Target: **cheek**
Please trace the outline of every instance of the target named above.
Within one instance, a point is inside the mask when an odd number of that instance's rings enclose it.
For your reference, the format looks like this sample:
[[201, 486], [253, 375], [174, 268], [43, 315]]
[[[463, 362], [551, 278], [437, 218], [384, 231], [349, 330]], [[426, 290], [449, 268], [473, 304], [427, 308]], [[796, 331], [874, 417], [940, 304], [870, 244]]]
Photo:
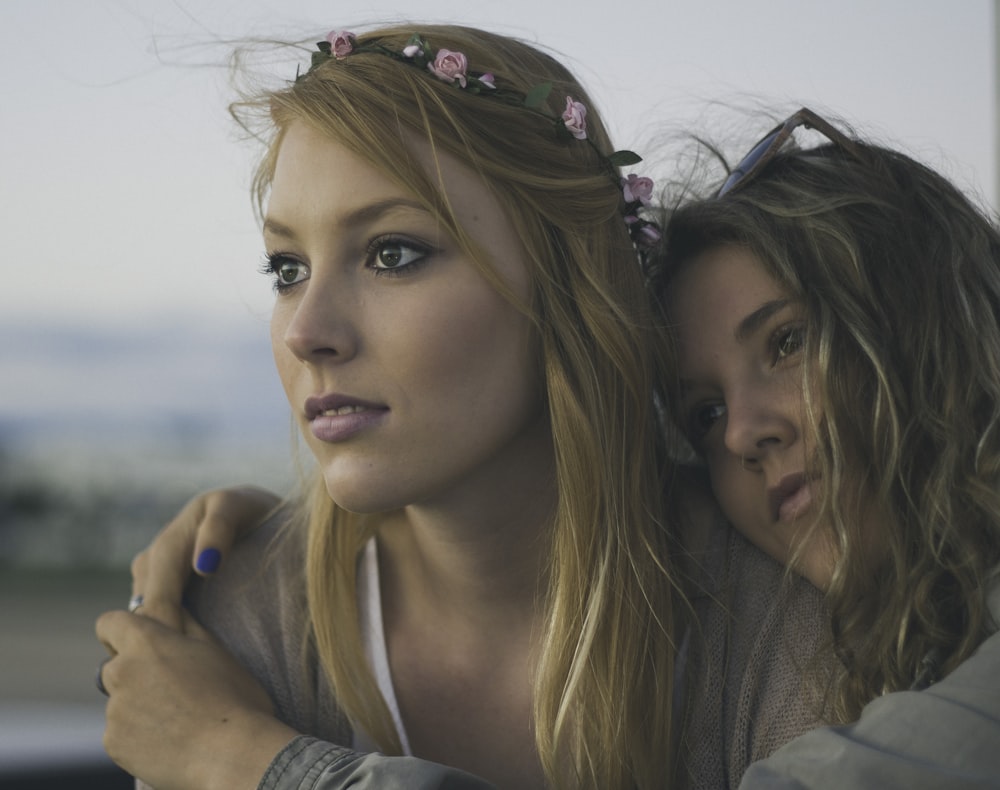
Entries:
[[417, 325], [425, 327], [425, 331], [411, 334], [410, 349], [403, 352], [413, 367], [414, 373], [449, 400], [461, 399], [463, 408], [473, 412], [496, 408], [527, 390], [536, 391], [537, 341], [528, 321], [498, 296], [491, 293], [485, 298], [455, 302], [435, 315], [428, 315]]
[[709, 458], [709, 469], [712, 488], [721, 510], [731, 524], [746, 535], [749, 524], [749, 515], [755, 511], [755, 492], [759, 497], [759, 491], [755, 490], [752, 478], [741, 467], [740, 459], [734, 455], [724, 453], [722, 458]]
[[286, 331], [290, 315], [285, 314], [289, 312], [281, 307], [281, 303], [277, 302], [273, 308], [270, 324], [270, 338], [273, 357], [278, 374], [287, 395], [291, 395], [289, 374], [297, 361], [285, 341]]

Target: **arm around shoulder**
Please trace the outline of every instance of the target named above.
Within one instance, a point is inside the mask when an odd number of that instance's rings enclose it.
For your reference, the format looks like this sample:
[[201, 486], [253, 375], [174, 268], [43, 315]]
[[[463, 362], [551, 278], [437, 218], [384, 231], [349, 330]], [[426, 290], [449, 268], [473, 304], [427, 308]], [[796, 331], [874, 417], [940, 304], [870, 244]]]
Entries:
[[457, 769], [411, 757], [389, 757], [379, 754], [363, 754], [306, 736], [299, 736], [291, 741], [274, 759], [259, 785], [258, 790], [385, 790], [495, 790], [494, 785]]
[[968, 790], [1000, 787], [1000, 633], [995, 633], [967, 660], [944, 679], [925, 690], [898, 692], [881, 697], [868, 704], [857, 722], [845, 726], [820, 728], [797, 738], [766, 759], [751, 765], [739, 786], [740, 790], [823, 790], [830, 788], [930, 790], [945, 787], [951, 790]]

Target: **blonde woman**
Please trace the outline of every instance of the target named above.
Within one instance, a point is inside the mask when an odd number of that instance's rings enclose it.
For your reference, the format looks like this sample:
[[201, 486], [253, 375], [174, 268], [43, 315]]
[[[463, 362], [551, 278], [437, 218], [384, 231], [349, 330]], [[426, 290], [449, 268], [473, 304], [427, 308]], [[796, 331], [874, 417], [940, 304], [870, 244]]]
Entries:
[[652, 185], [617, 168], [638, 158], [615, 150], [584, 90], [557, 61], [516, 40], [468, 28], [423, 26], [329, 35], [296, 81], [235, 107], [238, 117], [269, 140], [256, 180], [269, 273], [276, 287], [271, 339], [278, 371], [316, 468], [309, 494], [240, 547], [243, 570], [199, 591], [196, 612], [266, 687], [259, 690], [232, 664], [205, 681], [207, 663], [174, 693], [157, 693], [157, 662], [198, 652], [206, 642], [176, 640], [150, 620], [118, 612], [101, 619], [97, 632], [112, 656], [100, 671], [100, 685], [109, 695], [106, 749], [124, 767], [156, 787], [254, 787], [264, 776], [297, 782], [332, 765], [341, 744], [398, 755], [410, 753], [468, 770], [504, 787], [658, 787], [674, 771], [672, 703], [681, 599], [675, 591], [671, 528], [663, 511], [662, 429], [652, 399], [658, 380], [657, 343], [639, 258], [658, 232], [640, 213]]

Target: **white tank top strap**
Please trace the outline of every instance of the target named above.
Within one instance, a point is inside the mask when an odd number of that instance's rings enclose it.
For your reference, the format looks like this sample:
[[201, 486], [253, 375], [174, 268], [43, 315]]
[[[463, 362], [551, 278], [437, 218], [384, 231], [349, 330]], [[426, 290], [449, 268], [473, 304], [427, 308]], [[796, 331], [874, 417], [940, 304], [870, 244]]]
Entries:
[[[367, 543], [359, 560], [357, 583], [357, 595], [361, 636], [366, 656], [380, 691], [390, 711], [404, 754], [408, 756], [412, 754], [397, 703], [387, 654], [380, 589], [378, 554], [376, 538], [372, 537]], [[359, 728], [355, 728], [352, 746], [355, 750], [363, 752], [376, 752], [378, 748], [367, 734]]]

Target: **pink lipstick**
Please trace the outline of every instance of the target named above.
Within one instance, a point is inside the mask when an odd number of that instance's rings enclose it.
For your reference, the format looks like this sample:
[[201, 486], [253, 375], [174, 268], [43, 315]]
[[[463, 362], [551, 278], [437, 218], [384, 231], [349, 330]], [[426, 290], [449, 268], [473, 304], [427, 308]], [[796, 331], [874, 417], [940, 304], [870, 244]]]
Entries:
[[381, 422], [389, 411], [387, 407], [336, 393], [311, 397], [305, 401], [305, 413], [314, 437], [321, 441], [335, 443], [348, 439], [360, 432]]

